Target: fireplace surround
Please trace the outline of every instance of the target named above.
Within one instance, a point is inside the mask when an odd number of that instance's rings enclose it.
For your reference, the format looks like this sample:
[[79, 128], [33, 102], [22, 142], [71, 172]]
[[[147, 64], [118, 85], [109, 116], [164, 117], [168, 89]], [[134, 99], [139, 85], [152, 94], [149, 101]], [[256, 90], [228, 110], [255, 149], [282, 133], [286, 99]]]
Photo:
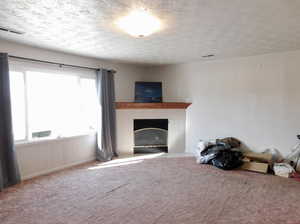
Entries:
[[173, 109], [159, 108], [152, 109], [142, 108], [143, 109], [131, 108], [124, 109], [117, 108], [117, 150], [120, 155], [130, 155], [134, 154], [134, 120], [139, 119], [168, 119], [168, 153], [180, 153], [185, 151], [185, 141], [186, 131], [185, 133], [186, 125], [186, 109], [184, 108]]

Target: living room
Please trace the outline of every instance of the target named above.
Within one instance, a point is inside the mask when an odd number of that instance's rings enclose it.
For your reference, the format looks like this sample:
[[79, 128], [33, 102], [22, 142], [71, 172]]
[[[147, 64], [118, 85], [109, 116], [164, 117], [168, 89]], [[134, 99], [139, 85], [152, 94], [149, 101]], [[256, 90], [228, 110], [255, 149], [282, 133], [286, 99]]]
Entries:
[[[0, 68], [1, 84], [0, 185], [0, 219], [2, 223], [299, 223], [299, 199], [295, 196], [299, 191], [300, 152], [299, 141], [299, 100], [300, 42], [299, 35], [300, 3], [293, 1], [274, 0], [252, 1], [209, 1], [205, 0], [175, 1], [95, 1], [10, 1], [6, 0], [0, 3]], [[205, 162], [212, 150], [219, 150], [227, 160], [220, 167], [213, 158]], [[257, 165], [260, 171], [242, 167], [246, 164]], [[245, 156], [250, 151], [260, 158]], [[236, 147], [227, 139], [239, 141]]]

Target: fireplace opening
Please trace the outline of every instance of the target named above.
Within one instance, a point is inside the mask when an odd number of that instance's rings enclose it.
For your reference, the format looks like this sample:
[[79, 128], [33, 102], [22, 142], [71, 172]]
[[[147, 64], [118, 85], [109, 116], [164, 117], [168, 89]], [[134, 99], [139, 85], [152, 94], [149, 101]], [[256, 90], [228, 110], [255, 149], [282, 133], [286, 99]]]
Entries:
[[135, 119], [134, 122], [134, 153], [149, 153], [168, 152], [168, 119]]

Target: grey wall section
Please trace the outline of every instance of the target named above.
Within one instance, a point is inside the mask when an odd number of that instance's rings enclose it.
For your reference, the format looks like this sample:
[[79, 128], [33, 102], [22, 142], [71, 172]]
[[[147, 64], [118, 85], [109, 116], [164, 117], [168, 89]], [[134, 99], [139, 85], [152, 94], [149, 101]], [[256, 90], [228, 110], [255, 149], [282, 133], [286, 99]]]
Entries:
[[287, 154], [292, 146], [297, 142], [296, 135], [300, 133], [300, 85], [300, 51], [282, 53], [234, 59], [200, 62], [156, 67], [148, 69], [148, 75], [152, 77], [152, 80], [163, 81], [164, 101], [181, 100], [187, 100], [193, 103], [187, 111], [187, 130], [186, 134], [187, 146], [187, 151], [193, 151], [199, 139], [206, 139], [227, 136], [233, 136], [243, 141], [248, 148], [255, 151], [260, 151], [270, 147], [274, 147], [280, 150], [283, 154]]

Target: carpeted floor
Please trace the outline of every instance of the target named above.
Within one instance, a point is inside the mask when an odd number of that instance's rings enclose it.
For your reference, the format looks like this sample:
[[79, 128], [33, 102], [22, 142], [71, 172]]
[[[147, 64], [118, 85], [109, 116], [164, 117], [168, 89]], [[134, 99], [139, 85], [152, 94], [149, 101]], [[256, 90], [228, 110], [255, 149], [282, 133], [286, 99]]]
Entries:
[[133, 160], [102, 164], [93, 163], [34, 179], [0, 193], [0, 224], [95, 224], [117, 224], [121, 223], [132, 224], [173, 224], [182, 223], [192, 224], [251, 223], [278, 224], [286, 223], [293, 224], [300, 223], [300, 183], [287, 179], [269, 175], [256, 174], [244, 171], [222, 171], [210, 166], [196, 164], [194, 158], [158, 158], [145, 160], [137, 158]]

